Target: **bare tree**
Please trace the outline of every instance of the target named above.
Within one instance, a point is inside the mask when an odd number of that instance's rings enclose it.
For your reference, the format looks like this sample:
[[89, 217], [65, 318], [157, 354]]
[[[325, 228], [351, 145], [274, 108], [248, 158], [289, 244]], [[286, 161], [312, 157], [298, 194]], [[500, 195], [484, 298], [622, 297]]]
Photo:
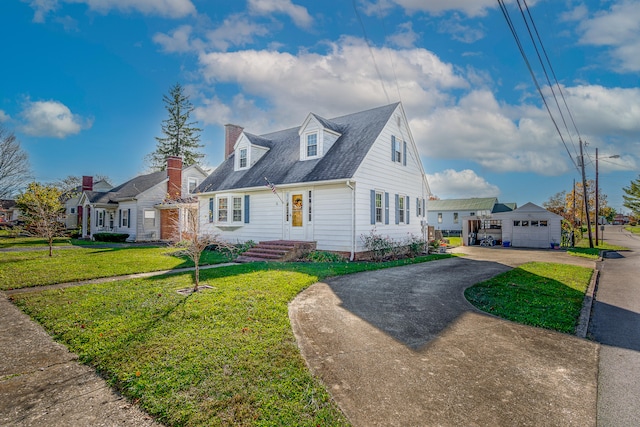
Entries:
[[201, 232], [198, 211], [197, 207], [186, 206], [181, 209], [181, 214], [172, 216], [173, 242], [174, 247], [179, 248], [183, 254], [193, 261], [194, 265], [194, 286], [193, 291], [197, 292], [199, 288], [200, 276], [200, 264], [202, 253], [210, 247], [214, 247], [218, 250], [233, 252], [236, 250], [235, 246], [221, 239], [219, 235], [215, 234]]
[[0, 123], [0, 198], [8, 198], [12, 196], [23, 187], [30, 176], [30, 168], [27, 153], [21, 147], [13, 132], [8, 132]]
[[52, 256], [53, 237], [63, 236], [65, 231], [64, 216], [64, 206], [61, 201], [61, 193], [59, 189], [52, 185], [44, 185], [34, 182], [28, 185], [27, 190], [16, 198], [16, 206], [21, 210], [21, 214], [25, 221], [27, 231], [31, 234], [47, 239], [49, 247], [49, 256]]

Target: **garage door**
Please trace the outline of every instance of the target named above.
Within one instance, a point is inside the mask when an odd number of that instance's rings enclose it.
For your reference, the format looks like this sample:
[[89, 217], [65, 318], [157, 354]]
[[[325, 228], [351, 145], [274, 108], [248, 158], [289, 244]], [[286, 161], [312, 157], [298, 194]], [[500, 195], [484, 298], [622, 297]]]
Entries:
[[549, 228], [546, 221], [535, 221], [523, 220], [519, 221], [515, 220], [512, 232], [513, 237], [512, 246], [516, 247], [539, 248], [549, 248], [550, 241]]

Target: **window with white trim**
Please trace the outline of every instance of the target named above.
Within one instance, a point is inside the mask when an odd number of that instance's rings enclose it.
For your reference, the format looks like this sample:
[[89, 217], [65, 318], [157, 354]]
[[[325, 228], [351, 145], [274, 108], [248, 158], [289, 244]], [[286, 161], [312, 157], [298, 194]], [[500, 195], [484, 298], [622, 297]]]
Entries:
[[245, 148], [243, 148], [239, 150], [239, 168], [246, 168], [247, 166], [247, 149]]
[[228, 220], [228, 201], [227, 197], [222, 197], [218, 199], [218, 222], [227, 222]]
[[147, 230], [155, 228], [156, 224], [156, 215], [155, 210], [145, 210], [144, 213], [144, 229]]
[[437, 222], [441, 224], [443, 221], [443, 215], [442, 213], [438, 213], [437, 218]]
[[454, 224], [458, 224], [459, 222], [459, 216], [458, 212], [454, 212], [453, 215], [453, 220]]
[[198, 184], [198, 182], [197, 178], [193, 177], [189, 177], [188, 180], [188, 193], [193, 194]]
[[129, 226], [129, 210], [127, 209], [122, 209], [121, 211], [120, 209], [121, 215], [121, 226], [124, 227], [128, 228]]
[[380, 192], [376, 191], [375, 196], [375, 222], [378, 223], [382, 223], [383, 221], [384, 204], [383, 200], [383, 192]]
[[238, 222], [242, 221], [242, 198], [240, 197], [233, 197], [232, 199], [233, 207], [233, 211], [232, 216], [233, 222]]
[[394, 157], [394, 161], [400, 163], [402, 163], [402, 145], [400, 140], [394, 136], [392, 136], [393, 143]]
[[399, 223], [405, 223], [406, 221], [406, 208], [405, 203], [406, 197], [402, 195], [401, 194], [398, 200], [399, 205], [398, 206], [399, 219]]
[[306, 155], [308, 158], [312, 157], [316, 157], [318, 154], [318, 134], [316, 133], [310, 133], [312, 134], [307, 134], [306, 139]]

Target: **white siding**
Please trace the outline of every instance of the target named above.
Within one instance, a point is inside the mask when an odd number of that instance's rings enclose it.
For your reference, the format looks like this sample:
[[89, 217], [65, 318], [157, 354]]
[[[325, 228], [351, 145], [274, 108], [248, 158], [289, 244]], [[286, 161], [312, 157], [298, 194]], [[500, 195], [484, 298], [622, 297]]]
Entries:
[[[181, 192], [183, 197], [187, 197], [191, 194], [188, 193], [189, 178], [197, 178], [197, 185], [203, 182], [206, 177], [206, 175], [202, 173], [195, 167], [188, 167], [182, 170], [182, 175]], [[163, 194], [161, 198], [155, 202], [160, 203], [164, 198], [166, 194]]]
[[[162, 202], [167, 194], [167, 183], [163, 182], [142, 193], [136, 202], [120, 203], [122, 209], [131, 207], [131, 222], [130, 233], [132, 233], [129, 240], [141, 241], [160, 240], [160, 213], [156, 209], [156, 227], [150, 230], [144, 229], [144, 211], [150, 209], [155, 209], [154, 206]], [[183, 186], [186, 181], [184, 173], [183, 175]]]
[[[357, 252], [364, 250], [361, 236], [369, 234], [374, 227], [371, 223], [370, 197], [370, 189], [389, 193], [389, 224], [379, 224], [375, 226], [377, 233], [388, 236], [396, 240], [406, 239], [409, 235], [423, 236], [421, 221], [423, 217], [416, 217], [416, 198], [427, 198], [428, 192], [423, 179], [421, 161], [399, 106], [379, 136], [355, 175], [357, 200], [356, 218], [357, 218], [356, 234]], [[401, 194], [409, 197], [409, 224], [395, 224], [395, 194]], [[392, 161], [391, 150], [392, 135], [407, 143], [407, 165]]]

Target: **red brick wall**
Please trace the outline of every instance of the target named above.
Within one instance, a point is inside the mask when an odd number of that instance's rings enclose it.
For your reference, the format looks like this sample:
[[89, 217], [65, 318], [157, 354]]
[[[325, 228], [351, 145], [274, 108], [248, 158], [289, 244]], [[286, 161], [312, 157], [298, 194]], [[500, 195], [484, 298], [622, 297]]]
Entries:
[[182, 158], [175, 156], [171, 156], [167, 158], [167, 174], [169, 179], [167, 191], [169, 199], [175, 200], [181, 197], [182, 177]]
[[178, 232], [177, 228], [178, 214], [178, 209], [164, 209], [160, 211], [161, 240], [175, 240]]
[[225, 159], [229, 158], [229, 156], [233, 153], [233, 149], [236, 142], [239, 137], [243, 131], [243, 128], [239, 126], [231, 124], [225, 124]]

